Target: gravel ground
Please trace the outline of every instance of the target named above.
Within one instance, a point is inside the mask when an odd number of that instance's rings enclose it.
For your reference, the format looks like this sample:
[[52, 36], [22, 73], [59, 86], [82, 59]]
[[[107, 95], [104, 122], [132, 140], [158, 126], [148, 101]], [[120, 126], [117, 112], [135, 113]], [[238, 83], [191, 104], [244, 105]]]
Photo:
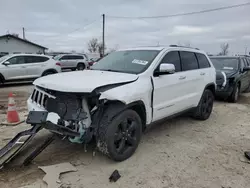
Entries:
[[[47, 187], [41, 182], [44, 174], [37, 166], [51, 165], [64, 162], [70, 162], [75, 165], [78, 171], [64, 174], [61, 175], [62, 187], [80, 188], [84, 187], [99, 188], [109, 187], [168, 188], [246, 188], [250, 187], [250, 165], [243, 155], [243, 151], [250, 150], [250, 128], [249, 124], [250, 106], [250, 94], [243, 94], [238, 104], [234, 104], [223, 102], [216, 102], [210, 119], [206, 121], [197, 121], [187, 117], [180, 117], [155, 125], [143, 135], [142, 141], [134, 155], [129, 159], [123, 162], [119, 163], [114, 162], [97, 152], [93, 158], [93, 147], [89, 146], [87, 152], [84, 152], [83, 146], [69, 143], [67, 140], [56, 140], [42, 153], [34, 160], [34, 163], [27, 167], [17, 167], [32, 148], [47, 137], [49, 133], [45, 131], [41, 132], [32, 143], [28, 150], [24, 150], [16, 160], [0, 172], [0, 188], [14, 188], [31, 184], [31, 187]], [[15, 127], [0, 127], [0, 146], [2, 146], [14, 135], [22, 129], [27, 129], [27, 125], [23, 124]], [[19, 104], [24, 105], [19, 107], [25, 111], [25, 100], [27, 99], [27, 93], [32, 89], [31, 86], [14, 87], [16, 94], [21, 97]], [[121, 178], [115, 183], [110, 183], [108, 178], [116, 168], [120, 172]], [[5, 92], [9, 92], [5, 90], [0, 90], [1, 96]], [[6, 117], [2, 115], [0, 121]], [[8, 91], [14, 88], [8, 87]]]

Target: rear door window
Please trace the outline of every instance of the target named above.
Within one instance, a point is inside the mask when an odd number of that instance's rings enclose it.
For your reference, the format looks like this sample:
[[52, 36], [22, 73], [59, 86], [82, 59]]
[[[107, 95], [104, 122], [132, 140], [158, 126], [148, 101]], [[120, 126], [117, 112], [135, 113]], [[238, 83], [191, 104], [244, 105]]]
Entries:
[[44, 62], [49, 60], [49, 58], [48, 57], [36, 56], [36, 61], [39, 62]]
[[62, 60], [67, 60], [71, 59], [71, 57], [67, 55], [63, 56], [59, 59]]
[[48, 57], [36, 56], [25, 56], [25, 63], [41, 63], [46, 61], [50, 59]]
[[194, 70], [199, 68], [197, 59], [196, 58], [195, 53], [191, 52], [184, 51], [180, 51], [180, 55], [182, 68], [182, 71]]
[[207, 58], [204, 54], [198, 53], [196, 53], [196, 56], [198, 60], [199, 66], [199, 68], [202, 68], [200, 69], [205, 68], [209, 68], [210, 66], [210, 64]]

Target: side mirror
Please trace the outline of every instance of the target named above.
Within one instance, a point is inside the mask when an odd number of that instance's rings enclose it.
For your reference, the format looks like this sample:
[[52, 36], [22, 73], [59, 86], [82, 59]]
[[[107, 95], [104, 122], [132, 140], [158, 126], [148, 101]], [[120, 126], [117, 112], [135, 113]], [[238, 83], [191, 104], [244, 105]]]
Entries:
[[163, 63], [161, 64], [160, 65], [159, 69], [154, 72], [154, 76], [157, 76], [167, 74], [171, 74], [175, 73], [175, 66], [173, 64]]
[[11, 62], [7, 61], [2, 64], [6, 66], [10, 65], [10, 63]]
[[250, 71], [250, 67], [248, 66], [243, 68], [243, 72]]

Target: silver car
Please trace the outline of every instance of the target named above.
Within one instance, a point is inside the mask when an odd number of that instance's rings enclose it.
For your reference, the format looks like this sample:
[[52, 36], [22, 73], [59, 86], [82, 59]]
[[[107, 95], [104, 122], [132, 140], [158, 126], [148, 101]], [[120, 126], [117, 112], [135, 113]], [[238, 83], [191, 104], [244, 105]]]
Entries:
[[54, 60], [55, 60], [61, 64], [61, 68], [64, 69], [79, 70], [83, 70], [89, 67], [88, 61], [88, 56], [85, 54], [61, 54], [56, 56], [55, 55]]
[[5, 83], [8, 82], [16, 82], [33, 80], [39, 77], [61, 72], [61, 65], [50, 57], [49, 56], [32, 54], [14, 54], [10, 55], [6, 55], [0, 58], [0, 85]]

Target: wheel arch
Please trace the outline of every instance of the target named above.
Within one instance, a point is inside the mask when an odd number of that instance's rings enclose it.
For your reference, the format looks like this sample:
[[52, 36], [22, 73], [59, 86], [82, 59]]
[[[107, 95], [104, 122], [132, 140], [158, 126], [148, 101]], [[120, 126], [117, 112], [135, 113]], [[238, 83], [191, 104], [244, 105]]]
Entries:
[[48, 69], [44, 71], [43, 70], [42, 76], [47, 72], [59, 73], [54, 69]]
[[216, 87], [215, 83], [210, 83], [206, 85], [204, 91], [207, 89], [212, 91], [213, 95], [215, 96]]
[[86, 63], [81, 61], [82, 62], [78, 62], [77, 65], [78, 67], [79, 64], [83, 64], [85, 67], [86, 69]]
[[135, 101], [128, 104], [123, 103], [122, 101], [116, 100], [114, 101], [107, 101], [106, 103], [107, 107], [106, 110], [108, 110], [110, 114], [110, 117], [114, 118], [117, 115], [123, 111], [127, 109], [129, 109], [134, 110], [140, 117], [142, 122], [143, 128], [142, 126], [143, 131], [145, 130], [146, 126], [147, 117], [146, 112], [146, 108], [144, 102], [141, 100]]
[[0, 81], [3, 81], [4, 84], [5, 80], [4, 76], [0, 73]]

